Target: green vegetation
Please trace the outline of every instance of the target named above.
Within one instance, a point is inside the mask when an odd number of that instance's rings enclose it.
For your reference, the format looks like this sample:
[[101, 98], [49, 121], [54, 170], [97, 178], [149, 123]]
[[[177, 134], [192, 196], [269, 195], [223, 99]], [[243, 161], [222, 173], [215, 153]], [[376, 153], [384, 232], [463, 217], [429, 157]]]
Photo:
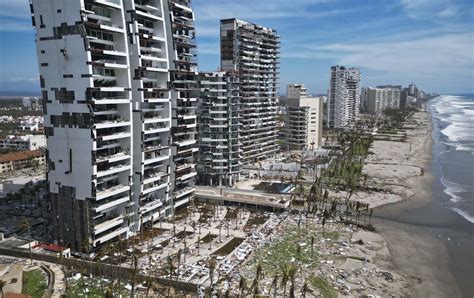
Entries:
[[324, 237], [327, 238], [334, 240], [338, 240], [340, 236], [340, 233], [336, 231], [329, 231], [331, 232], [326, 232]]
[[5, 138], [6, 136], [14, 133], [17, 127], [17, 123], [0, 123], [0, 138]]
[[390, 127], [401, 128], [408, 117], [409, 117], [417, 110], [413, 108], [409, 108], [407, 109], [385, 109], [383, 112], [384, 116], [385, 116], [389, 119]]
[[[281, 239], [277, 240], [278, 242], [266, 246], [255, 255], [255, 260], [259, 260], [261, 266], [266, 275], [272, 275], [279, 273], [281, 266], [288, 266], [293, 263], [296, 262], [300, 264], [309, 265], [314, 268], [315, 268], [318, 263], [316, 250], [312, 252], [311, 243], [311, 237], [316, 234], [315, 230], [308, 229], [304, 230], [304, 235], [300, 234], [297, 228], [293, 227], [288, 227], [284, 233], [281, 234], [286, 235]], [[253, 267], [257, 266], [253, 263]]]
[[[115, 294], [119, 294], [118, 284], [113, 282], [109, 283], [105, 282], [101, 283], [99, 278], [89, 279], [91, 278], [80, 278], [79, 280], [71, 284], [70, 285], [67, 292], [69, 297], [76, 297], [99, 298], [103, 298], [107, 292], [111, 292]], [[120, 293], [128, 297], [128, 291], [121, 287]]]
[[21, 109], [4, 109], [0, 110], [0, 116], [11, 116], [14, 118], [16, 118], [26, 116], [41, 116], [44, 114], [43, 111], [32, 111]]
[[334, 298], [338, 296], [336, 291], [327, 280], [321, 277], [312, 275], [309, 279], [311, 286], [319, 290], [323, 297], [328, 298]]
[[23, 276], [22, 293], [30, 296], [34, 298], [42, 298], [42, 297], [48, 286], [47, 283], [47, 278], [42, 270], [38, 269], [28, 271], [24, 271]]
[[358, 189], [365, 187], [367, 177], [362, 173], [365, 158], [369, 153], [369, 149], [373, 142], [373, 137], [370, 135], [365, 135], [361, 129], [349, 132], [344, 132], [336, 136], [338, 141], [342, 148], [342, 155], [337, 155], [330, 168], [322, 172], [322, 177], [324, 184], [343, 190], [350, 192], [354, 192]]

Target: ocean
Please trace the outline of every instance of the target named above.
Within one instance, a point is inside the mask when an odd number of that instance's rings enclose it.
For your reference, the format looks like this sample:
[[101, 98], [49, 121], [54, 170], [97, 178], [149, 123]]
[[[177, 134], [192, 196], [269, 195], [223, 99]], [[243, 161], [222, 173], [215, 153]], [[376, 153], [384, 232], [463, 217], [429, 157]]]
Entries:
[[470, 223], [474, 223], [474, 94], [467, 94], [465, 95], [443, 95], [429, 101], [428, 106], [431, 112], [433, 124], [433, 160], [434, 174], [444, 188], [443, 193], [437, 195], [440, 199], [443, 206], [457, 213]]

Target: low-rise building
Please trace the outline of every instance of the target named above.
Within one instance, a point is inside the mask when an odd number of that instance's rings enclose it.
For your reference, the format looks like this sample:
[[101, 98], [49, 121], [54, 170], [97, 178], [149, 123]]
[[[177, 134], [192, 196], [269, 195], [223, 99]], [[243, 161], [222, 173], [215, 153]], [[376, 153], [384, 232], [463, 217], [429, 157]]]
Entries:
[[18, 129], [24, 131], [39, 131], [43, 128], [44, 124], [44, 118], [41, 116], [26, 116], [19, 118], [19, 122]]
[[38, 150], [25, 151], [0, 155], [0, 173], [32, 167], [39, 165], [43, 165], [45, 163], [45, 159], [43, 151], [38, 149]]
[[0, 140], [0, 149], [9, 149], [13, 150], [22, 151], [34, 150], [46, 147], [46, 139], [44, 135], [32, 135], [18, 136], [10, 135], [5, 138]]

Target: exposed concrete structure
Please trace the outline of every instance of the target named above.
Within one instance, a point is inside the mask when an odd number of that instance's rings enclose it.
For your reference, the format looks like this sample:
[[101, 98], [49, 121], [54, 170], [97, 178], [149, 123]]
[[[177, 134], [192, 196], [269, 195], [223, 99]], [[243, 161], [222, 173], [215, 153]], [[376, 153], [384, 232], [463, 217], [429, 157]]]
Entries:
[[308, 90], [304, 84], [289, 84], [287, 87], [287, 93], [286, 97], [289, 98], [294, 98], [307, 97], [310, 95], [309, 94]]
[[235, 19], [221, 20], [221, 68], [225, 71], [239, 71], [241, 87], [241, 109], [242, 163], [250, 164], [274, 155], [278, 151], [277, 139], [278, 135], [276, 117], [278, 112], [277, 99], [276, 95], [279, 76], [278, 68], [279, 62], [279, 37], [275, 30], [258, 25]]
[[329, 128], [347, 128], [354, 124], [357, 119], [358, 119], [360, 107], [360, 70], [357, 68], [347, 68], [343, 66], [332, 66], [330, 74], [330, 85], [328, 93], [328, 109], [327, 124]]
[[240, 159], [241, 150], [240, 111], [240, 85], [238, 73], [232, 72], [212, 72], [210, 73], [200, 73], [199, 78], [200, 91], [199, 106], [199, 143], [198, 170], [199, 176], [197, 181], [201, 184], [215, 186], [231, 186], [240, 179], [241, 167], [242, 165]]
[[[45, 106], [45, 130], [48, 148], [46, 152], [49, 188], [52, 205], [53, 238], [57, 243], [70, 245], [73, 250], [89, 252], [96, 247], [119, 237], [126, 238], [136, 233], [144, 223], [166, 214], [171, 214], [177, 205], [192, 198], [194, 189], [194, 165], [188, 166], [186, 171], [179, 172], [184, 161], [192, 161], [195, 148], [195, 116], [191, 116], [186, 124], [180, 121], [188, 116], [183, 106], [192, 108], [196, 100], [188, 89], [189, 78], [195, 75], [193, 57], [194, 38], [193, 15], [189, 1], [143, 0], [83, 0], [70, 2], [31, 0], [32, 21], [36, 29], [37, 50], [40, 69], [40, 80]], [[189, 187], [182, 201], [175, 195], [185, 187]], [[186, 138], [186, 144], [182, 144], [181, 138]]]
[[286, 111], [285, 118], [285, 127], [282, 136], [284, 140], [284, 146], [290, 150], [314, 150], [322, 145], [323, 100], [323, 97], [310, 97], [308, 92], [304, 85], [292, 84], [287, 87], [288, 93], [293, 97], [280, 98], [280, 104], [285, 107]]

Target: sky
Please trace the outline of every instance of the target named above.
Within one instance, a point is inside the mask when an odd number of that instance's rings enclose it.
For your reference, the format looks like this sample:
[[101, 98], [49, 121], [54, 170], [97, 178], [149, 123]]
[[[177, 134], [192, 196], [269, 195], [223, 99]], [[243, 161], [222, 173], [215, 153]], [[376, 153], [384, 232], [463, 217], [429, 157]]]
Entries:
[[[406, 85], [412, 81], [426, 91], [445, 94], [464, 93], [474, 93], [474, 5], [472, 0], [277, 0], [193, 0], [193, 7], [195, 12], [198, 49], [199, 70], [206, 71], [218, 70], [219, 64], [219, 20], [223, 18], [238, 18], [278, 30], [281, 40], [281, 78], [280, 89], [283, 94], [288, 83], [304, 83], [313, 95], [326, 93], [329, 82], [329, 70], [332, 65], [342, 65], [360, 68], [362, 73], [362, 86], [372, 86], [390, 84]], [[27, 0], [0, 0], [0, 90], [39, 91], [38, 70], [33, 32]]]

